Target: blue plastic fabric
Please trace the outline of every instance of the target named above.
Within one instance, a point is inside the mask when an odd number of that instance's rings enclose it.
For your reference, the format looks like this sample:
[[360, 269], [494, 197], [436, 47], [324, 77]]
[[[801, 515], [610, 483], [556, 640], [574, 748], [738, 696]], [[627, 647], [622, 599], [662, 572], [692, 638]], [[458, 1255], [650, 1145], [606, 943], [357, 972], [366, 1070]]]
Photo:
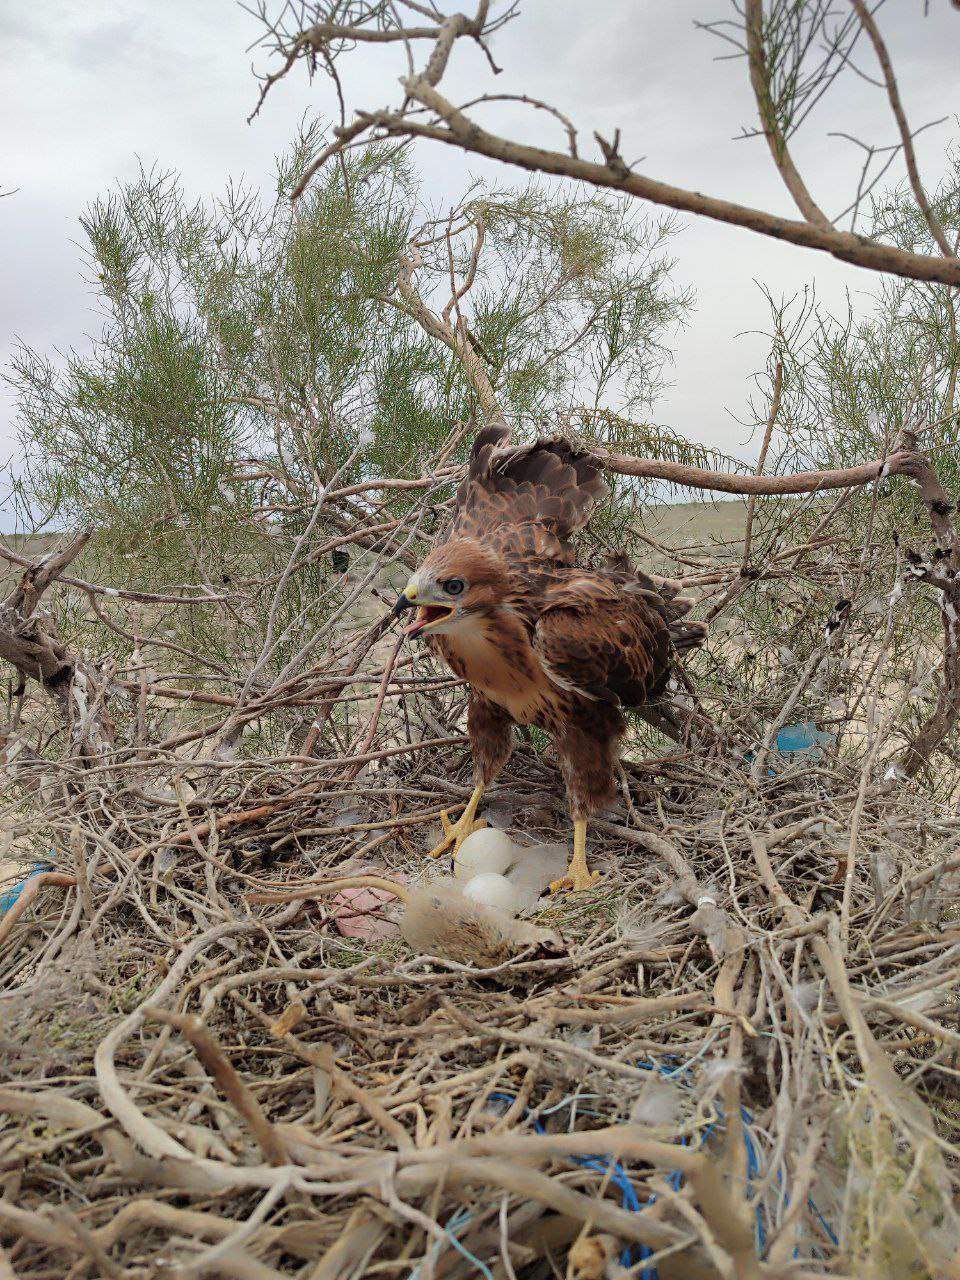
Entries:
[[[780, 730], [773, 745], [780, 756], [788, 756], [794, 753], [806, 753], [808, 758], [812, 760], [819, 759], [822, 755], [822, 743], [834, 741], [835, 735], [827, 731], [818, 729], [812, 721], [805, 721], [785, 726]], [[751, 750], [744, 754], [744, 759], [748, 762], [754, 759], [756, 752]], [[777, 769], [768, 767], [767, 775], [776, 775]]]
[[813, 722], [806, 721], [786, 726], [777, 734], [776, 745], [778, 750], [783, 753], [810, 750], [812, 755], [820, 755], [820, 743], [832, 740], [834, 735], [818, 729]]
[[0, 895], [0, 916], [4, 915], [17, 901], [27, 883], [30, 879], [43, 872], [51, 869], [50, 864], [36, 864], [20, 881], [13, 884]]

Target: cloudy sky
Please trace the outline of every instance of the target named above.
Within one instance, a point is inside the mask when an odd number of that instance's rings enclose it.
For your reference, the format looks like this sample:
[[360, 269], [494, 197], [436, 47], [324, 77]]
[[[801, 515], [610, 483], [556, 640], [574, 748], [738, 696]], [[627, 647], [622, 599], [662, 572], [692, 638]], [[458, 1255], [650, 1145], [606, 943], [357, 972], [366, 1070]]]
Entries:
[[[84, 206], [114, 182], [135, 177], [140, 163], [179, 168], [194, 195], [218, 192], [230, 176], [261, 182], [306, 111], [330, 118], [335, 108], [328, 80], [309, 85], [299, 71], [276, 87], [255, 123], [244, 123], [257, 94], [251, 72], [260, 26], [233, 0], [93, 0], [65, 5], [49, 0], [3, 0], [0, 4], [0, 101], [6, 126], [0, 188], [17, 192], [0, 202], [0, 359], [5, 364], [17, 339], [49, 354], [84, 345], [99, 327], [96, 299], [86, 280], [78, 218]], [[624, 155], [647, 175], [796, 217], [761, 140], [736, 141], [740, 128], [756, 119], [743, 62], [718, 60], [724, 46], [694, 23], [730, 16], [730, 0], [522, 0], [520, 16], [497, 37], [494, 51], [503, 71], [494, 84], [478, 50], [458, 45], [444, 88], [462, 100], [477, 91], [521, 92], [553, 103], [575, 119], [586, 155], [593, 132], [622, 131]], [[751, 373], [764, 362], [762, 283], [781, 296], [813, 284], [824, 301], [842, 307], [846, 289], [861, 300], [872, 284], [867, 274], [823, 256], [690, 217], [674, 242], [679, 279], [696, 287], [698, 309], [679, 339], [671, 387], [657, 406], [657, 419], [705, 442], [748, 458], [752, 450], [735, 418], [744, 414]], [[943, 171], [945, 145], [960, 132], [960, 13], [946, 0], [888, 0], [878, 15], [893, 56], [912, 127], [946, 116], [947, 122], [917, 139], [921, 162], [930, 186]], [[847, 206], [859, 172], [859, 154], [851, 143], [828, 135], [842, 131], [879, 146], [894, 141], [894, 128], [882, 91], [852, 77], [814, 113], [793, 149], [815, 199], [831, 214]], [[371, 108], [395, 100], [396, 77], [405, 70], [402, 51], [361, 48], [342, 63], [351, 103]], [[416, 153], [432, 201], [455, 196], [472, 174], [510, 182], [509, 170], [423, 142]], [[485, 122], [562, 148], [543, 117], [509, 110]], [[6, 390], [0, 398], [0, 457], [15, 456], [15, 405]], [[872, 75], [875, 69], [865, 48], [859, 58]]]

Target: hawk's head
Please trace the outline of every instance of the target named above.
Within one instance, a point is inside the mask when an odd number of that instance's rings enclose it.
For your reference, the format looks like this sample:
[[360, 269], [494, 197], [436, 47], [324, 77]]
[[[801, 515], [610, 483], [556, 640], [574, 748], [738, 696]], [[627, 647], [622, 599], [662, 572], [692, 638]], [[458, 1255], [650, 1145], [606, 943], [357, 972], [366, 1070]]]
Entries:
[[434, 549], [410, 579], [395, 607], [395, 615], [412, 608], [418, 609], [413, 622], [405, 632], [409, 635], [448, 633], [473, 624], [500, 605], [509, 590], [509, 573], [503, 560], [495, 551], [472, 539], [456, 538]]

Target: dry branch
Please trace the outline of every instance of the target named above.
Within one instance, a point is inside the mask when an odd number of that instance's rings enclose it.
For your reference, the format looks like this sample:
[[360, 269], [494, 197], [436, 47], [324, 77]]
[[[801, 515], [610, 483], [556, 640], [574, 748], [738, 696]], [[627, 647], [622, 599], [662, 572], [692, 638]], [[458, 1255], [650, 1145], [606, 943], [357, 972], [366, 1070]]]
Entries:
[[0, 606], [0, 656], [13, 665], [23, 678], [37, 680], [48, 694], [60, 705], [64, 714], [69, 716], [71, 687], [78, 670], [82, 671], [83, 664], [66, 650], [37, 611], [43, 594], [65, 567], [75, 559], [91, 536], [88, 530], [72, 538], [59, 550], [36, 562], [27, 562], [26, 571], [18, 585]]
[[[459, 13], [435, 27], [404, 27], [399, 19], [374, 27], [362, 20], [352, 23], [318, 22], [288, 38], [273, 32], [282, 67], [265, 79], [263, 94], [299, 60], [322, 50], [327, 56], [357, 42], [404, 43], [410, 68], [401, 81], [406, 96], [398, 110], [358, 110], [355, 120], [337, 130], [338, 136], [305, 173], [295, 192], [298, 197], [322, 162], [341, 153], [364, 134], [434, 140], [529, 171], [570, 178], [603, 189], [616, 190], [659, 205], [741, 227], [763, 235], [826, 253], [854, 265], [904, 278], [960, 285], [960, 261], [947, 243], [943, 258], [917, 253], [834, 228], [811, 197], [769, 108], [769, 78], [763, 55], [763, 11], [759, 0], [751, 0], [744, 17], [750, 74], [772, 156], [805, 219], [796, 222], [761, 210], [678, 187], [639, 174], [622, 159], [618, 132], [613, 142], [597, 137], [605, 162], [595, 163], [573, 154], [537, 147], [488, 132], [438, 90], [456, 40], [465, 36], [480, 43], [502, 22], [514, 16], [514, 10], [489, 23], [484, 0], [471, 18]], [[862, 5], [857, 12], [885, 64], [875, 24]], [[900, 130], [906, 129], [892, 74], [883, 66]], [[413, 68], [413, 54], [420, 41], [432, 46], [421, 72]], [[905, 148], [909, 166], [912, 154], [908, 130]], [[915, 189], [921, 189], [912, 164], [910, 177]]]
[[182, 1015], [158, 1008], [148, 1008], [145, 1012], [149, 1018], [179, 1030], [190, 1043], [206, 1069], [245, 1122], [268, 1162], [276, 1166], [286, 1165], [289, 1159], [281, 1137], [267, 1119], [253, 1095], [232, 1066], [216, 1038], [198, 1017], [191, 1015]]

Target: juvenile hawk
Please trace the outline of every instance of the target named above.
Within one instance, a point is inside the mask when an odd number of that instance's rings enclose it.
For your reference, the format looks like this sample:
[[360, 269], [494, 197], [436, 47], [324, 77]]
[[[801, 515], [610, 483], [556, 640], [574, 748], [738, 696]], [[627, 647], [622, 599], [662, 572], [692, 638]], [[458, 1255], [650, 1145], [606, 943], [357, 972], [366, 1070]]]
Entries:
[[395, 610], [418, 609], [407, 635], [424, 637], [432, 651], [470, 685], [468, 728], [475, 768], [475, 789], [458, 823], [451, 825], [434, 855], [459, 844], [472, 829], [483, 790], [498, 776], [512, 753], [514, 724], [537, 726], [551, 736], [562, 766], [574, 828], [574, 853], [566, 876], [554, 886], [582, 890], [593, 882], [586, 861], [586, 821], [614, 800], [617, 744], [626, 727], [623, 708], [647, 708], [661, 696], [669, 679], [672, 649], [700, 643], [704, 626], [678, 622], [691, 606], [617, 557], [603, 570], [578, 567], [570, 537], [586, 525], [596, 504], [608, 494], [600, 459], [562, 439], [540, 439], [529, 445], [509, 446], [509, 429], [498, 425], [479, 431], [474, 443], [467, 475], [459, 490], [452, 525], [411, 578]]

